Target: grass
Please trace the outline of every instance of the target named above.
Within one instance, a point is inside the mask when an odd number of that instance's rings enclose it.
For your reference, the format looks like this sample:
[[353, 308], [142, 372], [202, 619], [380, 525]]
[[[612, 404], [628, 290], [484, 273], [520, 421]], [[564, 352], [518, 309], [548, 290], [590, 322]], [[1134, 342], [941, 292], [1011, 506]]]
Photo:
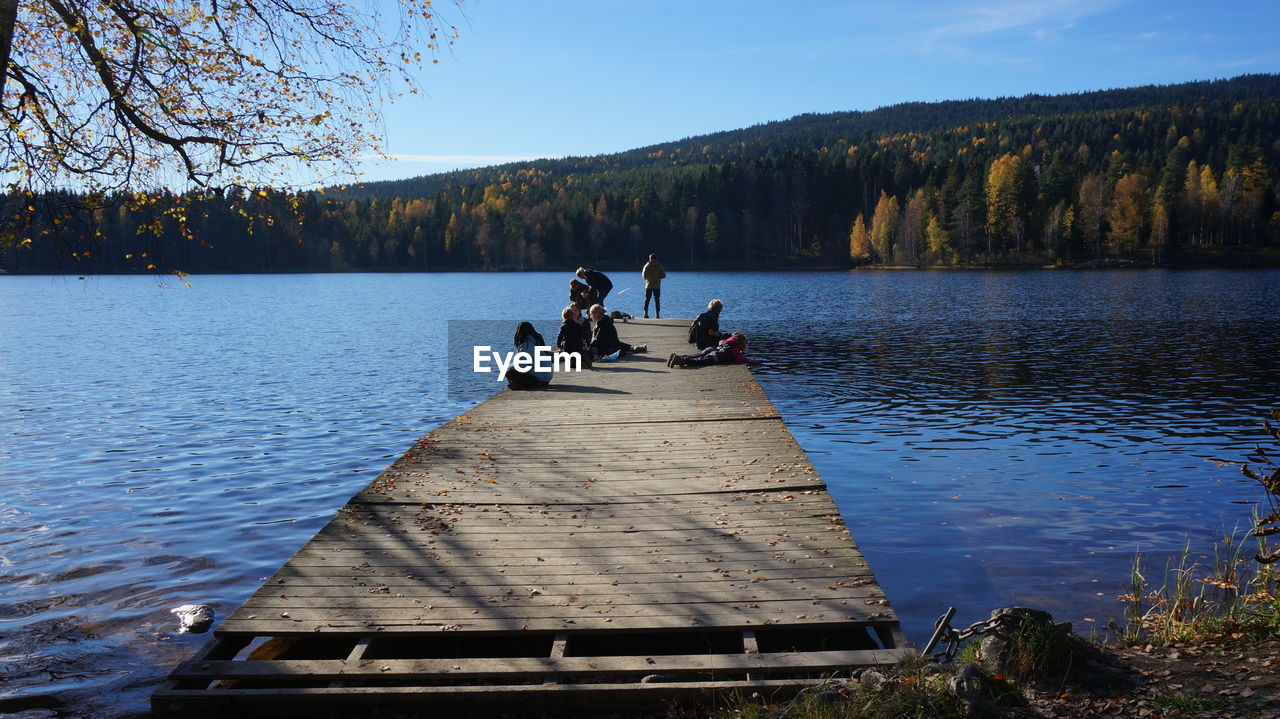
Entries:
[[1051, 622], [1036, 622], [1028, 621], [1023, 623], [1013, 635], [1011, 650], [1003, 665], [1011, 676], [1024, 680], [1063, 680], [1078, 662], [1085, 649], [1085, 641], [1068, 631], [1063, 631]]
[[[716, 719], [875, 719], [960, 719], [973, 716], [966, 704], [947, 688], [960, 666], [930, 664], [928, 658], [917, 655], [902, 662], [895, 668], [884, 670], [885, 682], [867, 685], [857, 680], [832, 679], [828, 683], [803, 690], [792, 701], [773, 704], [765, 703], [759, 696], [737, 697], [715, 714]], [[986, 679], [981, 696], [982, 708], [990, 710], [1022, 705], [1021, 695], [1010, 681], [998, 676]]]
[[[1136, 557], [1131, 574], [1129, 592], [1120, 599], [1128, 603], [1121, 640], [1128, 643], [1170, 644], [1176, 642], [1230, 641], [1246, 643], [1280, 638], [1280, 554], [1270, 537], [1280, 535], [1280, 461], [1275, 456], [1276, 449], [1256, 444], [1240, 470], [1243, 475], [1258, 482], [1263, 490], [1269, 513], [1261, 517], [1256, 510], [1249, 529], [1237, 530], [1215, 545], [1211, 563], [1192, 562], [1189, 541], [1175, 560], [1166, 563], [1160, 587], [1148, 582], [1140, 555]], [[1280, 429], [1263, 421], [1265, 434], [1280, 443]], [[1280, 423], [1280, 409], [1272, 409], [1272, 418]]]
[[1198, 697], [1176, 692], [1172, 693], [1162, 692], [1151, 696], [1150, 704], [1157, 709], [1164, 711], [1180, 710], [1182, 712], [1195, 712], [1219, 710], [1227, 708], [1230, 703], [1221, 697]]
[[1249, 542], [1249, 530], [1238, 531], [1216, 543], [1212, 558], [1204, 563], [1193, 561], [1189, 543], [1165, 565], [1158, 585], [1148, 579], [1149, 571], [1144, 565], [1142, 555], [1136, 556], [1131, 574], [1129, 592], [1120, 598], [1127, 603], [1125, 625], [1121, 628], [1120, 639], [1125, 644], [1151, 644], [1160, 646], [1181, 642], [1228, 641], [1244, 643], [1280, 638], [1280, 585], [1275, 567], [1253, 562], [1254, 550], [1263, 555], [1270, 549], [1264, 537], [1255, 537], [1255, 542]]

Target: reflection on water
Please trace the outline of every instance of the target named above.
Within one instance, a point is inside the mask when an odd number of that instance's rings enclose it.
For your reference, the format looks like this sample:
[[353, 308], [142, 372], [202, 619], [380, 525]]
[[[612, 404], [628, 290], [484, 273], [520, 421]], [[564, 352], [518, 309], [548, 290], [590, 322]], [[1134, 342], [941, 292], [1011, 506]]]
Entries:
[[[1135, 551], [1169, 552], [1189, 537], [1199, 549], [1244, 520], [1258, 490], [1212, 458], [1237, 459], [1255, 440], [1257, 423], [1280, 393], [1280, 344], [1271, 315], [1280, 304], [1278, 272], [921, 273], [673, 273], [663, 288], [667, 315], [693, 316], [712, 295], [725, 299], [724, 326], [749, 332], [760, 378], [826, 481], [913, 639], [920, 642], [948, 604], [960, 606], [959, 623], [1011, 602], [1039, 605], [1087, 632], [1087, 621], [1119, 615], [1116, 599]], [[160, 677], [204, 640], [177, 633], [169, 608], [188, 602], [211, 603], [223, 618], [415, 438], [476, 400], [445, 391], [446, 320], [508, 317], [520, 307], [545, 335], [554, 333], [567, 275], [201, 276], [190, 290], [160, 291], [151, 279], [0, 277], [0, 711], [52, 707], [83, 717], [141, 713]], [[614, 305], [634, 313], [643, 299], [636, 283], [617, 272]]]
[[1278, 273], [1206, 272], [1070, 274], [955, 273], [939, 276], [880, 273], [844, 286], [852, 300], [787, 332], [758, 322], [756, 351], [771, 360], [757, 373], [832, 490], [860, 545], [914, 638], [924, 636], [949, 604], [961, 608], [957, 621], [981, 620], [994, 607], [1014, 602], [1045, 608], [1084, 632], [1118, 614], [1116, 599], [1136, 551], [1168, 553], [1190, 537], [1193, 547], [1210, 552], [1216, 537], [1248, 522], [1250, 509], [1232, 503], [1260, 499], [1256, 486], [1213, 458], [1240, 459], [1255, 440], [1269, 405], [1280, 402], [1280, 341], [1272, 313], [1280, 303]]

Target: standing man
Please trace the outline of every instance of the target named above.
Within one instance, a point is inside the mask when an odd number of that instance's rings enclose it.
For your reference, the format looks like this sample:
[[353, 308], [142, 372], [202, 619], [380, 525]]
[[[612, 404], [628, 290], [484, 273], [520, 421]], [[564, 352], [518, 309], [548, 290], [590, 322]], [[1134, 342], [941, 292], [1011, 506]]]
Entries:
[[576, 272], [576, 276], [585, 282], [589, 286], [597, 291], [599, 294], [598, 304], [604, 305], [605, 299], [614, 286], [607, 276], [597, 270], [589, 269], [583, 267], [579, 267]]
[[647, 261], [642, 270], [642, 276], [645, 282], [644, 318], [648, 318], [648, 310], [650, 298], [653, 298], [655, 306], [655, 318], [661, 318], [660, 295], [661, 282], [666, 276], [665, 268], [656, 260], [656, 254], [650, 254]]

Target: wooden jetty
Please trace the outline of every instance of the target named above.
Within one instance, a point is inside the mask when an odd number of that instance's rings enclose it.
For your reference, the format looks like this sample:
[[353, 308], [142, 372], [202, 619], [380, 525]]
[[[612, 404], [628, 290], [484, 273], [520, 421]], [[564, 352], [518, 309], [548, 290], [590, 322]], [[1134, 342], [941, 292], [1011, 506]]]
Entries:
[[745, 365], [669, 370], [664, 363], [670, 351], [687, 352], [685, 319], [619, 322], [624, 341], [649, 344], [650, 352], [579, 373], [559, 373], [550, 389], [527, 392], [504, 391], [425, 436], [347, 504], [340, 513], [223, 623], [196, 657], [179, 665], [151, 704], [156, 717], [340, 715], [377, 709], [379, 716], [434, 714], [448, 710], [515, 715], [609, 713], [736, 691], [774, 696], [858, 667], [895, 663], [909, 652], [896, 617], [812, 466]]

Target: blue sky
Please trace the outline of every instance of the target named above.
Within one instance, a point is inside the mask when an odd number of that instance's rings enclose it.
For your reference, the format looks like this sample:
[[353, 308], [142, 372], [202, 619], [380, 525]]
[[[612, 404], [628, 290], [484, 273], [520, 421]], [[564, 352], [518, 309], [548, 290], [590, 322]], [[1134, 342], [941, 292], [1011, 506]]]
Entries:
[[814, 112], [865, 110], [900, 102], [1058, 93], [1228, 77], [1246, 73], [1280, 71], [1280, 0], [1157, 2], [1149, 0], [927, 0], [911, 3], [820, 0], [795, 0], [789, 3], [748, 0], [467, 0], [461, 14], [442, 0], [438, 3], [458, 27], [461, 37], [418, 75], [425, 92], [386, 107], [387, 151], [401, 161], [366, 164], [364, 179], [392, 179], [529, 158], [601, 154]]

